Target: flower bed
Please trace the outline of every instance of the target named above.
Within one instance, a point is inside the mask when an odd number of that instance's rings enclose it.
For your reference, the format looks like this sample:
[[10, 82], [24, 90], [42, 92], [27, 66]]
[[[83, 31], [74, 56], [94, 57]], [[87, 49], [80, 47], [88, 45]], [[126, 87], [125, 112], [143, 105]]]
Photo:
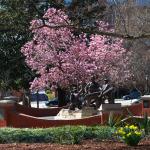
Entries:
[[138, 145], [138, 144], [142, 138], [143, 136], [144, 138], [144, 134], [140, 129], [139, 130], [137, 126], [132, 125], [128, 126], [130, 125], [126, 125], [125, 127], [120, 127], [117, 131], [116, 133], [118, 134], [122, 141], [124, 141], [127, 145], [134, 146]]

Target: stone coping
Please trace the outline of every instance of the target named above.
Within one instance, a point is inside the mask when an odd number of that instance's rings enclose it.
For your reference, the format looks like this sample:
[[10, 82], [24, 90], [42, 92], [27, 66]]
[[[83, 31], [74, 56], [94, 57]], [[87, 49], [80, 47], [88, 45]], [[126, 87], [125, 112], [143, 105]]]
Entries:
[[61, 109], [59, 113], [57, 114], [56, 118], [61, 119], [79, 119], [95, 115], [97, 115], [98, 111], [91, 107], [84, 107], [84, 108], [80, 110], [78, 109], [77, 109], [73, 111], [74, 110], [65, 109]]
[[141, 96], [141, 100], [150, 100], [150, 95], [143, 95], [145, 96]]
[[81, 120], [79, 119], [83, 120], [81, 119], [87, 119], [95, 117], [98, 117], [102, 115], [103, 114], [96, 114], [98, 115], [84, 116], [80, 116], [72, 117], [68, 117], [64, 118], [66, 117], [56, 116], [50, 116], [40, 117], [36, 117], [36, 118], [44, 120], [60, 120], [58, 121], [63, 120]]
[[20, 98], [16, 96], [7, 96], [3, 98], [6, 100], [14, 100], [15, 99], [16, 100]]
[[0, 100], [0, 104], [12, 104], [17, 103], [13, 100], [7, 100], [3, 99], [5, 100]]

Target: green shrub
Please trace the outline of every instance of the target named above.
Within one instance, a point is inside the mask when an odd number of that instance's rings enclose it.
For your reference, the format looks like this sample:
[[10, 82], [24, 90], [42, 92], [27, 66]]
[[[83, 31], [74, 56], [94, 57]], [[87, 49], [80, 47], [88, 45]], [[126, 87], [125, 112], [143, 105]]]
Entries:
[[41, 129], [22, 129], [6, 128], [1, 128], [0, 131], [0, 143], [4, 143], [21, 142], [26, 142], [30, 143], [31, 141], [31, 143], [36, 142], [48, 142], [50, 141], [52, 136], [50, 132], [46, 132], [45, 130]]
[[84, 128], [80, 127], [82, 126], [73, 127], [69, 126], [65, 126], [65, 127], [54, 128], [52, 131], [52, 135], [53, 137], [52, 141], [56, 143], [67, 144], [76, 144], [80, 143], [80, 142], [83, 138], [84, 132]]
[[149, 120], [148, 116], [146, 112], [144, 115], [143, 121], [142, 119], [141, 121], [137, 123], [141, 129], [143, 129], [145, 133], [145, 135], [148, 135], [150, 132], [150, 118]]
[[84, 139], [96, 139], [100, 140], [107, 139], [113, 139], [114, 128], [106, 126], [95, 126], [91, 127], [86, 127], [84, 133]]
[[76, 144], [80, 143], [83, 139], [100, 139], [98, 140], [105, 139], [112, 139], [113, 137], [113, 130], [115, 129], [107, 126], [94, 126], [90, 127], [84, 126], [62, 126], [64, 127], [48, 128], [43, 129], [41, 128], [30, 129], [26, 128], [22, 129], [8, 128], [0, 128], [0, 143], [19, 143], [24, 142], [28, 143], [45, 142], [67, 144]]

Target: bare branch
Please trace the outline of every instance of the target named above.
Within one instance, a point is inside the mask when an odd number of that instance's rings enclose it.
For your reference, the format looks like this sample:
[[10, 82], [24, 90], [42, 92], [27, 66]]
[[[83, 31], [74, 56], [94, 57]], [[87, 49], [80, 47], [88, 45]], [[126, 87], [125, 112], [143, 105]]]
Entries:
[[77, 25], [58, 25], [54, 26], [45, 25], [35, 28], [33, 28], [33, 30], [35, 29], [39, 29], [43, 27], [45, 27], [57, 29], [66, 27], [71, 28], [75, 30], [79, 30], [77, 31], [91, 34], [96, 34], [106, 36], [116, 37], [130, 40], [137, 39], [146, 38], [150, 38], [150, 34], [141, 34], [137, 36], [135, 36], [127, 34], [122, 34], [113, 32], [101, 31], [96, 28], [91, 28], [93, 29], [89, 28], [85, 28], [79, 27], [78, 29]]

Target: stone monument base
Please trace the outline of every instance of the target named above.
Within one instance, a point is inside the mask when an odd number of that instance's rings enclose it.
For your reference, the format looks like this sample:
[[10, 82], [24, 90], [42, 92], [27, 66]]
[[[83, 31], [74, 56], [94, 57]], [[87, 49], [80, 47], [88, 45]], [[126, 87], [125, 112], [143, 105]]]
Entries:
[[97, 113], [99, 112], [92, 107], [85, 107], [80, 110], [78, 109], [75, 110], [63, 109], [59, 110], [61, 111], [57, 114], [57, 118], [66, 119], [79, 119], [92, 116], [95, 115], [99, 114]]
[[104, 112], [107, 111], [121, 111], [121, 103], [116, 103], [112, 104], [102, 104], [100, 108], [100, 110]]
[[117, 103], [113, 104], [102, 104], [99, 110], [101, 117], [101, 124], [107, 124], [109, 120], [109, 119], [112, 115], [112, 118], [114, 121], [119, 119], [120, 118], [121, 119], [122, 114], [121, 103]]
[[79, 119], [89, 117], [95, 115], [102, 115], [102, 113], [117, 112], [121, 112], [121, 103], [118, 103], [114, 104], [102, 104], [99, 110], [97, 110], [92, 107], [83, 107], [80, 111], [79, 109], [73, 110], [65, 109], [61, 109], [60, 111], [55, 118], [58, 119]]

